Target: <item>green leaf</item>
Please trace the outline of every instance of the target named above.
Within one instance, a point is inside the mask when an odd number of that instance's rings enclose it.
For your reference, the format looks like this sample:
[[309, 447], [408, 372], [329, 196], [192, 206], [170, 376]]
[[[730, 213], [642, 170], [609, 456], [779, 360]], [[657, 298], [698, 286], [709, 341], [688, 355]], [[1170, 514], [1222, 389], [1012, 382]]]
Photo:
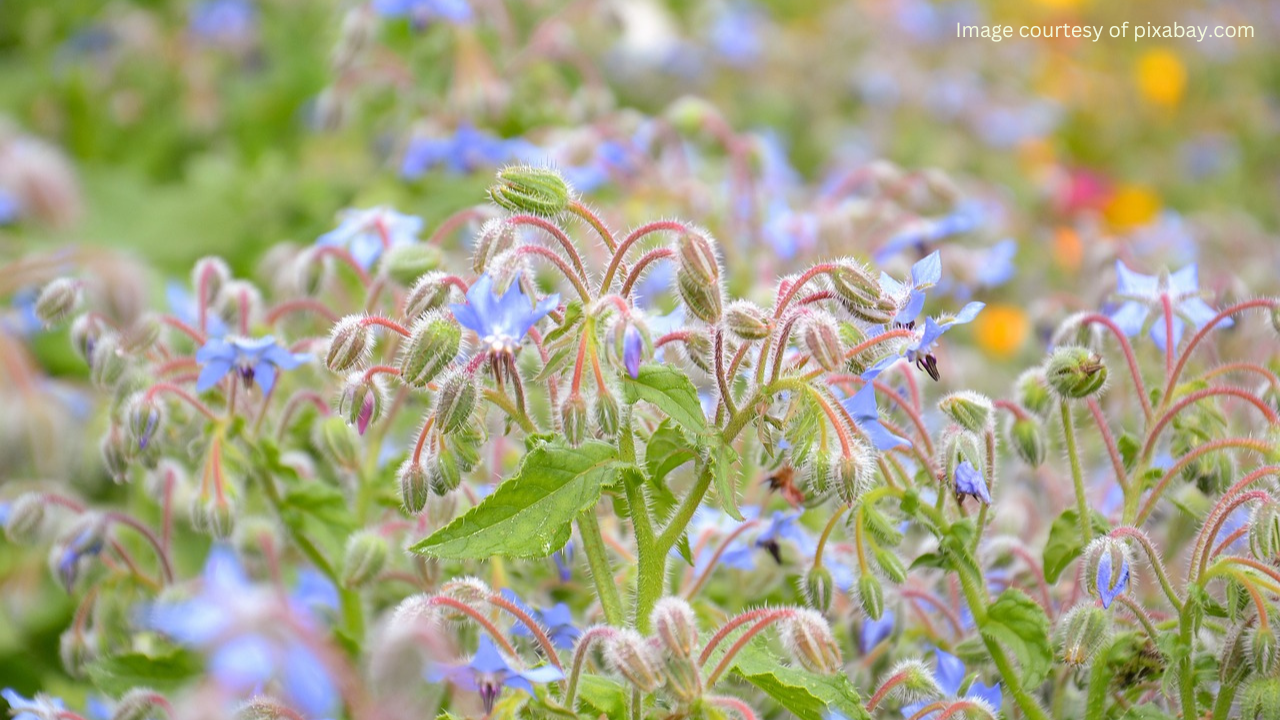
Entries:
[[1117, 439], [1117, 448], [1121, 455], [1123, 465], [1126, 470], [1132, 471], [1134, 464], [1141, 449], [1141, 444], [1138, 438], [1126, 431], [1121, 434]]
[[737, 460], [737, 454], [732, 447], [725, 443], [717, 441], [713, 453], [709, 461], [710, 467], [704, 470], [715, 473], [713, 477], [717, 495], [722, 509], [730, 516], [736, 520], [740, 521], [744, 520], [737, 503], [737, 486], [734, 465]]
[[825, 676], [790, 667], [754, 642], [743, 648], [736, 657], [733, 672], [763, 691], [785, 709], [803, 720], [824, 720], [831, 711], [836, 711], [853, 720], [869, 720], [870, 716], [865, 710], [858, 692], [844, 673]]
[[351, 511], [351, 505], [340, 490], [318, 481], [312, 481], [299, 484], [292, 484], [282, 499], [283, 508], [294, 510], [313, 517], [327, 525], [345, 528], [354, 528], [355, 524]]
[[988, 609], [980, 630], [983, 635], [996, 641], [1011, 650], [1018, 659], [1023, 673], [1023, 681], [1030, 689], [1038, 686], [1047, 676], [1053, 665], [1053, 650], [1050, 639], [1050, 627], [1049, 620], [1041, 606], [1015, 587], [1004, 591]]
[[131, 653], [102, 658], [91, 663], [87, 668], [87, 674], [97, 689], [111, 696], [118, 696], [136, 687], [148, 687], [161, 692], [173, 691], [202, 672], [202, 664], [199, 656], [186, 650], [177, 649], [164, 654], [152, 656], [139, 653]]
[[[1081, 539], [1078, 513], [1076, 509], [1067, 509], [1052, 524], [1043, 554], [1045, 578], [1050, 583], [1055, 582], [1066, 567], [1081, 554], [1083, 548]], [[1094, 533], [1098, 535], [1106, 534], [1110, 529], [1106, 519], [1095, 511], [1092, 515]]]
[[701, 435], [706, 429], [707, 424], [695, 386], [685, 374], [671, 366], [649, 364], [640, 368], [637, 378], [633, 379], [627, 375], [623, 374], [623, 388], [627, 403], [632, 404], [642, 400], [652, 403], [681, 426], [695, 435]]
[[645, 466], [649, 476], [654, 482], [660, 483], [671, 472], [685, 463], [694, 460], [698, 457], [698, 450], [686, 437], [680, 429], [665, 419], [650, 436], [645, 448]]
[[626, 716], [627, 700], [627, 689], [620, 684], [610, 679], [584, 673], [579, 679], [578, 692], [577, 696], [581, 703], [587, 705], [595, 712], [610, 718], [621, 718]]
[[543, 340], [545, 346], [553, 343], [565, 336], [583, 320], [583, 305], [581, 300], [573, 300], [566, 305], [562, 322], [555, 328], [547, 333]]
[[411, 548], [415, 552], [436, 557], [456, 559], [481, 559], [499, 556], [522, 558], [546, 557], [566, 544], [571, 532], [571, 522], [582, 512], [593, 507], [600, 499], [602, 488], [614, 484], [619, 466], [615, 448], [603, 442], [591, 441], [578, 448], [555, 444], [539, 445], [526, 454], [517, 473], [503, 483], [477, 506]]

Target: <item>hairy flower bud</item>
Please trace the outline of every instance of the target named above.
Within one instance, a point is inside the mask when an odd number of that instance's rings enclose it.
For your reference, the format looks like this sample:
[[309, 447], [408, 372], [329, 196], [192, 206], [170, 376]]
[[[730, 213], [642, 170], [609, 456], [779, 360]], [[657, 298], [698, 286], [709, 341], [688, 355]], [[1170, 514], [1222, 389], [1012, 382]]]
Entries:
[[907, 568], [901, 559], [892, 551], [883, 547], [873, 547], [873, 558], [883, 574], [892, 582], [900, 584], [907, 580]]
[[666, 687], [679, 702], [686, 705], [691, 704], [700, 698], [703, 693], [703, 682], [701, 674], [693, 659], [675, 656], [665, 656], [663, 660], [662, 672], [666, 682]]
[[1107, 376], [1107, 369], [1100, 355], [1080, 347], [1060, 347], [1053, 352], [1044, 366], [1045, 379], [1051, 389], [1059, 396], [1066, 399], [1082, 399], [1097, 394], [1104, 386]]
[[666, 597], [658, 601], [651, 614], [651, 624], [657, 637], [668, 652], [678, 657], [691, 658], [699, 647], [699, 631], [693, 610], [685, 600], [677, 597]]
[[298, 717], [297, 713], [276, 699], [269, 696], [264, 695], [251, 698], [238, 708], [233, 715], [233, 720], [291, 720]]
[[509, 222], [504, 218], [494, 218], [485, 222], [476, 238], [472, 263], [473, 270], [478, 274], [482, 274], [486, 272], [491, 261], [497, 256], [515, 247], [517, 240], [516, 226]]
[[444, 496], [457, 489], [461, 483], [461, 471], [456, 457], [453, 453], [444, 452], [431, 454], [427, 459], [425, 465], [429, 487], [434, 494]]
[[441, 252], [438, 247], [421, 243], [413, 243], [394, 246], [386, 251], [380, 259], [379, 267], [392, 280], [402, 285], [408, 285], [416, 281], [419, 277], [440, 267], [442, 259]]
[[194, 499], [191, 508], [191, 521], [194, 528], [217, 539], [224, 539], [230, 537], [235, 524], [235, 509], [229, 499], [224, 495], [212, 494], [208, 496], [199, 496]]
[[39, 539], [44, 522], [46, 501], [39, 493], [27, 493], [18, 497], [9, 507], [7, 521], [4, 525], [8, 539], [15, 544], [32, 544]]
[[574, 447], [580, 446], [586, 436], [587, 428], [587, 403], [580, 393], [574, 392], [563, 401], [561, 408], [561, 427], [567, 443]]
[[98, 388], [109, 389], [115, 386], [124, 376], [129, 365], [128, 360], [121, 349], [118, 334], [104, 334], [95, 344], [90, 365], [90, 379]]
[[163, 419], [163, 406], [154, 398], [150, 397], [144, 392], [134, 394], [128, 403], [126, 413], [127, 420], [130, 436], [140, 450], [145, 450], [153, 438], [158, 427]]
[[799, 474], [801, 488], [807, 497], [818, 499], [823, 499], [829, 496], [833, 491], [837, 482], [835, 466], [839, 463], [839, 455], [834, 457], [825, 453], [814, 452], [810, 454]]
[[839, 672], [842, 666], [840, 649], [828, 624], [821, 614], [809, 609], [795, 609], [791, 615], [781, 622], [780, 630], [783, 642], [795, 660], [807, 670], [816, 674], [830, 675]]
[[573, 198], [572, 191], [562, 176], [554, 169], [520, 165], [504, 168], [497, 173], [498, 182], [489, 188], [489, 197], [499, 206], [513, 213], [525, 213], [545, 217], [554, 217], [564, 211]]
[[617, 434], [619, 425], [620, 407], [613, 394], [603, 389], [597, 394], [593, 407], [593, 414], [597, 425], [603, 434], [608, 437], [613, 437]]
[[91, 363], [97, 341], [105, 332], [104, 325], [94, 316], [88, 314], [78, 316], [72, 323], [69, 330], [69, 336], [73, 346], [81, 358], [87, 363]]
[[37, 318], [48, 327], [61, 321], [74, 311], [79, 303], [81, 291], [81, 281], [71, 278], [58, 278], [43, 286], [35, 302], [34, 311]]
[[1014, 418], [1009, 425], [1009, 440], [1014, 449], [1024, 462], [1033, 467], [1038, 467], [1044, 460], [1046, 455], [1047, 439], [1043, 425], [1036, 419], [1032, 417]]
[[404, 306], [404, 318], [411, 321], [430, 311], [441, 307], [448, 301], [451, 287], [445, 280], [448, 276], [441, 272], [431, 272], [421, 276], [415, 283], [406, 295]]
[[80, 680], [85, 677], [87, 666], [97, 659], [99, 653], [95, 647], [95, 636], [92, 632], [73, 627], [62, 633], [59, 639], [59, 658], [63, 667], [69, 675]]
[[859, 577], [858, 588], [858, 595], [860, 603], [867, 616], [873, 620], [879, 620], [883, 614], [884, 606], [883, 586], [878, 578], [867, 571]]
[[110, 720], [147, 720], [154, 717], [167, 717], [169, 713], [169, 703], [165, 698], [149, 688], [135, 687], [121, 696], [112, 715]]
[[386, 538], [377, 532], [366, 530], [352, 534], [346, 545], [341, 578], [344, 585], [349, 588], [361, 586], [376, 578], [386, 565], [390, 551]]
[[1089, 665], [1097, 652], [1103, 645], [1110, 635], [1111, 629], [1110, 619], [1105, 611], [1092, 602], [1078, 604], [1061, 620], [1059, 633], [1063, 657], [1067, 664], [1079, 667]]
[[462, 333], [460, 325], [450, 316], [433, 312], [423, 316], [412, 325], [410, 339], [400, 353], [401, 380], [411, 386], [423, 389], [441, 373], [457, 357], [461, 344]]
[[1246, 688], [1240, 705], [1242, 713], [1240, 717], [1246, 720], [1271, 720], [1280, 717], [1280, 677], [1268, 676], [1261, 676], [1254, 679]]
[[831, 372], [839, 370], [844, 364], [844, 350], [838, 326], [834, 318], [828, 313], [819, 311], [813, 313], [805, 319], [801, 333], [803, 341], [812, 359], [824, 370]]
[[404, 461], [397, 473], [400, 486], [401, 501], [408, 513], [416, 515], [426, 507], [431, 489], [427, 472], [423, 464], [410, 457]]
[[361, 436], [365, 433], [369, 425], [377, 421], [383, 411], [385, 392], [379, 376], [368, 376], [365, 372], [358, 370], [349, 375], [339, 397], [338, 412]]
[[848, 262], [842, 262], [828, 275], [833, 290], [843, 306], [850, 315], [865, 322], [875, 325], [886, 324], [893, 320], [897, 310], [896, 305], [891, 298], [886, 297], [876, 277], [864, 266]]
[[722, 303], [719, 266], [714, 245], [708, 237], [698, 232], [685, 232], [680, 235], [675, 248], [679, 264], [677, 275], [677, 288], [688, 310], [697, 318], [710, 324], [718, 324], [722, 313]]
[[1043, 368], [1032, 368], [1022, 373], [1015, 382], [1015, 391], [1018, 397], [1018, 402], [1032, 412], [1043, 416], [1051, 407], [1053, 398], [1048, 385]]
[[859, 440], [853, 439], [851, 453], [847, 456], [840, 455], [832, 461], [832, 469], [835, 488], [843, 502], [852, 503], [858, 499], [872, 481], [874, 470], [871, 450]]
[[810, 607], [819, 612], [825, 614], [830, 608], [834, 593], [834, 583], [830, 571], [823, 565], [817, 565], [811, 567], [806, 574], [804, 581], [804, 593]]
[[122, 482], [127, 479], [131, 463], [137, 453], [137, 445], [129, 439], [126, 433], [114, 427], [102, 436], [99, 446], [101, 458], [110, 477], [117, 482]]
[[328, 351], [326, 355], [326, 364], [333, 372], [346, 372], [361, 363], [367, 356], [372, 346], [373, 340], [371, 329], [363, 324], [364, 318], [358, 315], [350, 315], [339, 320], [333, 327], [330, 334]]
[[662, 660], [657, 648], [636, 632], [632, 630], [623, 630], [610, 639], [605, 646], [604, 657], [609, 666], [642, 692], [646, 693], [653, 692], [663, 683], [661, 672]]
[[765, 311], [754, 303], [744, 300], [739, 300], [731, 303], [725, 308], [724, 317], [726, 326], [730, 332], [745, 340], [762, 340], [770, 336], [771, 328], [771, 320]]

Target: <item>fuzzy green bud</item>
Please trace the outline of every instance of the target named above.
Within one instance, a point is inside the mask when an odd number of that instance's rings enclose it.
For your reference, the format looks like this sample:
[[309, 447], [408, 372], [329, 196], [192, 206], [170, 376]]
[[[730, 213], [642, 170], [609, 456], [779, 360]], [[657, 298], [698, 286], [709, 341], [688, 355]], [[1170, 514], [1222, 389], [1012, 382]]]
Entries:
[[1069, 611], [1060, 624], [1060, 641], [1064, 661], [1070, 665], [1080, 667], [1089, 665], [1095, 655], [1110, 636], [1111, 624], [1107, 613], [1095, 603], [1082, 603]]
[[1269, 676], [1256, 678], [1246, 687], [1243, 699], [1240, 704], [1242, 713], [1240, 716], [1241, 720], [1274, 720], [1280, 717], [1280, 677]]
[[382, 384], [377, 376], [369, 376], [365, 372], [357, 370], [349, 375], [339, 398], [338, 413], [343, 418], [362, 435], [366, 432], [368, 427], [380, 418], [384, 408], [384, 399], [385, 395]]
[[1249, 660], [1251, 666], [1258, 675], [1273, 675], [1280, 664], [1280, 646], [1274, 631], [1268, 626], [1264, 627], [1260, 624], [1252, 629], [1248, 642]]
[[1052, 396], [1042, 368], [1033, 368], [1021, 374], [1015, 382], [1015, 390], [1019, 403], [1037, 415], [1043, 415], [1049, 411], [1052, 406]]
[[572, 192], [563, 177], [553, 169], [521, 165], [504, 168], [497, 173], [498, 182], [489, 188], [489, 197], [499, 206], [513, 213], [526, 213], [543, 217], [553, 217], [563, 212], [572, 199]]
[[447, 373], [440, 383], [440, 388], [437, 394], [434, 411], [437, 419], [437, 426], [442, 433], [448, 434], [459, 431], [469, 420], [478, 400], [478, 387], [474, 375], [461, 371]]
[[431, 272], [420, 276], [406, 295], [405, 302], [404, 317], [408, 320], [413, 320], [432, 310], [442, 307], [449, 300], [450, 286], [445, 280], [448, 276], [441, 272]]
[[834, 458], [824, 453], [811, 453], [807, 461], [802, 467], [799, 475], [801, 488], [807, 497], [818, 499], [828, 497], [834, 489], [835, 472], [834, 467], [839, 459], [838, 455]]
[[73, 346], [82, 360], [91, 364], [95, 346], [100, 337], [104, 334], [104, 325], [94, 317], [90, 315], [79, 315], [71, 324], [69, 331], [69, 336]]
[[649, 693], [661, 686], [663, 679], [661, 672], [662, 660], [657, 648], [633, 630], [623, 630], [609, 640], [605, 647], [604, 657], [609, 666], [642, 692]]
[[620, 407], [613, 395], [606, 390], [601, 390], [597, 395], [593, 407], [593, 414], [597, 425], [605, 436], [613, 437], [617, 434], [619, 423]]
[[347, 588], [359, 587], [374, 579], [386, 566], [389, 554], [389, 548], [386, 538], [376, 532], [366, 530], [353, 534], [347, 542], [343, 564], [342, 581]]
[[351, 315], [340, 319], [331, 330], [325, 364], [334, 372], [345, 372], [361, 363], [370, 351], [373, 339], [371, 330], [363, 324], [363, 316]]
[[37, 493], [27, 493], [18, 497], [9, 507], [9, 516], [5, 528], [6, 534], [10, 541], [16, 544], [30, 544], [35, 542], [39, 539], [45, 518], [45, 499]]
[[810, 672], [825, 675], [831, 675], [839, 672], [842, 666], [841, 652], [830, 627], [822, 615], [810, 609], [795, 609], [792, 615], [782, 621], [780, 629], [783, 642], [794, 659]]
[[844, 350], [838, 326], [833, 317], [826, 312], [815, 312], [805, 320], [801, 333], [802, 340], [812, 359], [825, 371], [834, 372], [842, 368], [844, 364]]
[[235, 524], [235, 509], [230, 501], [223, 495], [208, 495], [194, 498], [191, 508], [191, 522], [195, 529], [216, 539], [225, 539], [230, 537]]
[[804, 593], [810, 607], [819, 612], [825, 614], [830, 608], [834, 593], [834, 584], [830, 571], [823, 565], [817, 565], [811, 567], [806, 574], [804, 581]]
[[441, 250], [435, 246], [419, 243], [412, 243], [392, 247], [384, 253], [380, 261], [380, 269], [394, 281], [405, 286], [411, 284], [424, 274], [436, 270], [441, 264]]
[[446, 495], [459, 487], [461, 483], [461, 470], [455, 455], [447, 452], [433, 454], [427, 458], [425, 465], [428, 481], [431, 491], [437, 495], [442, 496]]
[[53, 325], [63, 320], [75, 310], [80, 300], [81, 282], [71, 278], [58, 278], [45, 285], [41, 290], [35, 302], [34, 311], [37, 318], [47, 326]]
[[859, 440], [853, 440], [853, 447], [850, 455], [837, 457], [834, 461], [832, 467], [835, 483], [835, 489], [843, 502], [851, 504], [859, 498], [871, 481], [873, 472], [871, 452]]
[[701, 674], [692, 659], [675, 656], [665, 656], [663, 660], [663, 674], [665, 678], [667, 688], [680, 703], [687, 705], [699, 699], [703, 693], [703, 683]]
[[409, 340], [400, 354], [399, 365], [402, 381], [411, 386], [423, 389], [441, 373], [457, 356], [461, 345], [462, 331], [458, 323], [450, 316], [435, 312], [424, 315], [414, 323]]
[[896, 306], [892, 299], [885, 297], [877, 278], [864, 266], [846, 262], [839, 265], [828, 275], [833, 290], [843, 306], [850, 315], [862, 321], [877, 325], [890, 323], [896, 313]]
[[587, 403], [580, 393], [575, 392], [565, 399], [561, 407], [561, 427], [566, 440], [569, 445], [575, 447], [581, 445], [587, 434]]
[[128, 360], [121, 348], [118, 335], [108, 334], [99, 338], [94, 347], [90, 370], [90, 379], [98, 388], [109, 389], [113, 387], [124, 377], [129, 365]]
[[87, 667], [98, 657], [98, 652], [94, 645], [95, 635], [90, 631], [86, 631], [79, 628], [72, 628], [61, 634], [59, 641], [59, 656], [62, 666], [71, 677], [81, 679], [85, 677]]
[[939, 401], [938, 408], [954, 422], [969, 431], [975, 433], [982, 433], [990, 428], [994, 420], [995, 411], [992, 402], [986, 397], [978, 393], [969, 391], [962, 391], [949, 394]]
[[478, 275], [486, 272], [491, 261], [497, 256], [515, 247], [517, 242], [516, 227], [505, 219], [501, 218], [495, 218], [485, 222], [476, 238], [472, 261], [473, 269]]
[[879, 579], [871, 573], [863, 573], [859, 579], [858, 588], [859, 601], [866, 615], [873, 620], [879, 620], [882, 615], [884, 608], [883, 586]]
[[1107, 378], [1107, 369], [1100, 355], [1081, 347], [1061, 347], [1053, 352], [1044, 366], [1045, 380], [1054, 393], [1065, 399], [1082, 399], [1097, 394], [1103, 387]]
[[677, 657], [691, 658], [699, 647], [699, 631], [693, 610], [687, 602], [677, 597], [666, 597], [657, 602], [650, 617], [655, 636], [659, 639], [666, 651]]
[[686, 306], [695, 317], [710, 324], [718, 324], [722, 313], [722, 302], [720, 282], [720, 270], [713, 242], [704, 234], [697, 232], [683, 232], [679, 237], [675, 249], [679, 264], [677, 275], [677, 288]]
[[401, 502], [408, 513], [415, 515], [421, 512], [426, 507], [431, 489], [427, 472], [424, 465], [410, 457], [400, 466], [397, 474], [400, 485]]
[[891, 581], [898, 584], [905, 583], [907, 576], [907, 568], [901, 559], [892, 551], [883, 547], [873, 547], [873, 558], [883, 574]]
[[724, 314], [725, 324], [729, 331], [743, 340], [762, 340], [770, 336], [771, 328], [771, 320], [765, 311], [754, 303], [744, 300], [739, 300], [731, 303], [726, 307]]
[[1010, 423], [1008, 432], [1010, 443], [1024, 462], [1033, 467], [1038, 467], [1044, 460], [1046, 455], [1047, 439], [1043, 425], [1037, 419], [1030, 417], [1016, 418]]
[[122, 482], [127, 478], [132, 461], [137, 454], [137, 443], [131, 442], [127, 434], [117, 428], [113, 428], [102, 437], [99, 446], [101, 458], [110, 477], [117, 482]]

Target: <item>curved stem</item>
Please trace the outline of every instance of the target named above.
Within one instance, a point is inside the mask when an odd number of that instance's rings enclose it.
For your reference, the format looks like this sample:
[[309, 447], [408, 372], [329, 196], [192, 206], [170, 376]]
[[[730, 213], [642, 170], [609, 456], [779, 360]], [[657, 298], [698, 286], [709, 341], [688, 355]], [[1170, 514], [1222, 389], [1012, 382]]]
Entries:
[[1152, 490], [1147, 501], [1137, 515], [1134, 525], [1141, 526], [1152, 512], [1172, 478], [1190, 463], [1211, 452], [1233, 448], [1249, 449], [1264, 454], [1269, 451], [1270, 446], [1267, 441], [1253, 438], [1227, 438], [1214, 440], [1199, 446], [1179, 459], [1166, 473]]
[[1078, 511], [1082, 545], [1087, 545], [1092, 538], [1092, 520], [1085, 490], [1083, 476], [1074, 431], [1070, 408], [1066, 400], [1061, 400], [1060, 409], [1064, 435], [1064, 439], [1068, 452], [1076, 498]]
[[616, 627], [623, 627], [625, 623], [625, 616], [618, 589], [614, 582], [601, 531], [594, 506], [580, 514], [578, 518], [579, 533], [586, 553], [593, 581], [607, 622]]

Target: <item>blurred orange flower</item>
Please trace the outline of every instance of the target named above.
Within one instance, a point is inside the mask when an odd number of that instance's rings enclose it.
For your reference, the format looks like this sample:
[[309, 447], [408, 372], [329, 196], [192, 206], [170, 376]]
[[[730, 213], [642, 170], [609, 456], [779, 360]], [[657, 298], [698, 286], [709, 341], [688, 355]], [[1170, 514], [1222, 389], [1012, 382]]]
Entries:
[[1173, 106], [1179, 103], [1185, 92], [1187, 77], [1185, 66], [1175, 53], [1166, 49], [1156, 49], [1145, 52], [1138, 60], [1136, 68], [1136, 80], [1142, 96], [1148, 101], [1158, 105]]
[[1030, 333], [1030, 322], [1024, 311], [1016, 306], [1001, 304], [988, 304], [974, 321], [975, 328], [974, 333], [979, 345], [987, 354], [1000, 358], [1009, 358], [1018, 352], [1024, 345]]

